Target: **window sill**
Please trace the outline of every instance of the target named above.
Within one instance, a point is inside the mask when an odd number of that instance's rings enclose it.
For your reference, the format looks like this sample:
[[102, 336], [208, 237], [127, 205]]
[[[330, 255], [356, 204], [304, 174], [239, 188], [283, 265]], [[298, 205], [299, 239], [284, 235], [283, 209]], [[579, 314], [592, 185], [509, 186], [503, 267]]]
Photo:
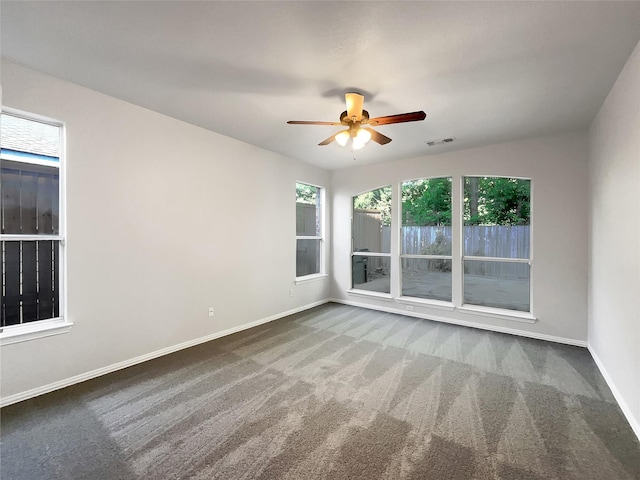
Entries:
[[321, 280], [327, 278], [328, 278], [328, 274], [324, 273], [325, 274], [315, 274], [302, 277], [296, 277], [294, 283], [297, 285], [308, 283]]
[[60, 318], [38, 321], [25, 324], [4, 327], [0, 335], [0, 345], [6, 345], [28, 341], [49, 336], [67, 333], [71, 330], [73, 323]]
[[422, 299], [411, 297], [398, 297], [395, 301], [401, 304], [410, 305], [429, 308], [434, 308], [452, 311], [455, 309], [454, 305], [450, 302], [436, 300]]
[[487, 307], [467, 305], [457, 308], [458, 311], [467, 314], [477, 315], [510, 320], [526, 323], [536, 323], [537, 319], [531, 313], [514, 311], [503, 309]]
[[347, 291], [348, 295], [358, 296], [362, 297], [379, 299], [387, 301], [393, 301], [391, 294], [371, 291], [363, 290], [356, 290], [352, 289]]

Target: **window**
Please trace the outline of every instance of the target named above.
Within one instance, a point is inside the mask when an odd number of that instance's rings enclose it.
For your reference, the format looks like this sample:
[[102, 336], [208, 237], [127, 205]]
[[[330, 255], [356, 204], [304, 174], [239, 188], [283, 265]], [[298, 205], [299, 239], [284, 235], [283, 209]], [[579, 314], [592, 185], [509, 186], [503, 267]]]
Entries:
[[0, 189], [2, 193], [0, 222], [1, 228], [0, 233], [2, 265], [2, 297], [0, 319], [3, 334], [14, 333], [24, 326], [62, 317], [61, 295], [63, 232], [61, 191], [62, 127], [59, 123], [41, 120], [29, 115], [9, 112], [3, 112], [0, 117]]
[[385, 186], [353, 197], [352, 233], [352, 288], [381, 293], [390, 293], [390, 283], [391, 257], [390, 253], [391, 237], [391, 209], [392, 191], [391, 186]]
[[[352, 197], [351, 295], [387, 296], [400, 303], [424, 305], [482, 315], [500, 315], [524, 321], [534, 321], [531, 304], [531, 272], [532, 266], [530, 248], [531, 200], [531, 179], [473, 176], [422, 177], [403, 181], [398, 185], [381, 187]], [[392, 189], [396, 189], [402, 204], [392, 208]]]
[[466, 304], [529, 312], [530, 307], [530, 201], [531, 181], [527, 179], [492, 177], [464, 177], [464, 194], [463, 297]]
[[324, 269], [323, 212], [324, 189], [320, 187], [302, 183], [296, 183], [296, 278], [322, 274]]
[[404, 296], [452, 302], [452, 256], [451, 237], [452, 233], [451, 222], [452, 207], [451, 196], [451, 177], [412, 180], [401, 183], [402, 203], [402, 217], [400, 237], [401, 245], [400, 253], [401, 261], [401, 294]]

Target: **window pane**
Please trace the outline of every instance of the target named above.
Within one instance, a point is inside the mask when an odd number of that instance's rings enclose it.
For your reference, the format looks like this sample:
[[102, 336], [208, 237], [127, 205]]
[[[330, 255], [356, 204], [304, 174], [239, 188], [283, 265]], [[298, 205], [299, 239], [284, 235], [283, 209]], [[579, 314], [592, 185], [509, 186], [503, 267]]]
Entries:
[[452, 286], [451, 267], [452, 261], [447, 259], [402, 258], [402, 295], [406, 296], [445, 301], [452, 301]]
[[60, 130], [59, 126], [40, 122], [32, 119], [19, 117], [6, 113], [2, 113], [0, 117], [1, 126], [0, 133], [0, 141], [3, 150], [15, 152], [26, 152], [41, 159], [45, 156], [47, 160], [58, 160], [61, 152]]
[[402, 226], [429, 225], [434, 226], [451, 225], [451, 177], [444, 177], [442, 178], [427, 178], [408, 181], [402, 183]]
[[59, 172], [58, 168], [3, 160], [0, 172], [0, 186], [2, 190], [1, 218], [2, 234], [57, 234], [59, 230]]
[[529, 249], [530, 229], [530, 225], [495, 225], [491, 226], [479, 225], [464, 226], [464, 254], [468, 256], [480, 256], [504, 258], [518, 258], [525, 259], [529, 258]]
[[4, 290], [1, 307], [1, 325], [6, 326], [59, 317], [59, 285], [59, 257], [58, 253], [59, 241], [2, 241], [2, 274]]
[[352, 258], [352, 288], [384, 293], [390, 293], [390, 257], [366, 256], [354, 255]]
[[451, 177], [410, 180], [402, 183], [402, 206], [401, 253], [415, 255], [451, 255]]
[[464, 303], [476, 305], [530, 312], [530, 266], [526, 263], [501, 262], [464, 260]]
[[452, 255], [451, 244], [451, 227], [417, 226], [409, 226], [407, 227], [402, 227], [401, 231], [402, 253], [410, 255]]
[[296, 276], [301, 277], [307, 275], [316, 274], [320, 273], [321, 244], [321, 240], [317, 239], [297, 239], [296, 260]]
[[510, 258], [529, 258], [530, 193], [531, 181], [526, 179], [491, 177], [465, 177], [464, 182], [464, 255]]
[[465, 177], [464, 182], [465, 197], [464, 214], [465, 225], [528, 225], [530, 216], [530, 180], [526, 179], [495, 177]]
[[296, 183], [296, 235], [301, 236], [321, 236], [320, 214], [321, 204], [320, 188], [302, 183]]
[[391, 198], [391, 187], [387, 186], [361, 194], [353, 198], [353, 247], [355, 252], [361, 252], [365, 251], [379, 253], [390, 253], [390, 248]]

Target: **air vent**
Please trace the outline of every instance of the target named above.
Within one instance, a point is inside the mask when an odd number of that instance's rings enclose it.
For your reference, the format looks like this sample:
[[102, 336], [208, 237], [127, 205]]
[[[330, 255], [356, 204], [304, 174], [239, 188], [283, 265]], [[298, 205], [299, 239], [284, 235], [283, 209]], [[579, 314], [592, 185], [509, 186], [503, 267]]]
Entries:
[[431, 147], [433, 146], [445, 144], [453, 142], [455, 138], [453, 137], [447, 137], [449, 138], [445, 138], [436, 140], [427, 141], [425, 142], [427, 146]]

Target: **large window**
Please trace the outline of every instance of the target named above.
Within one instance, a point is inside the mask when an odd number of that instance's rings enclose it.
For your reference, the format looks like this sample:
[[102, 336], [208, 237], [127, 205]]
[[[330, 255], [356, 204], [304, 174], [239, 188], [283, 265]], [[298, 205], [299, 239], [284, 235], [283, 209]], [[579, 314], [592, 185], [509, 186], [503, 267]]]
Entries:
[[296, 183], [296, 278], [323, 274], [324, 253], [323, 230], [323, 202], [324, 190], [320, 187], [302, 183]]
[[[471, 176], [445, 176], [420, 178], [402, 181], [399, 185], [381, 187], [352, 197], [351, 294], [392, 297], [411, 311], [417, 305], [490, 315], [504, 315], [528, 321], [533, 319], [531, 300], [531, 273], [532, 267], [530, 243], [531, 205], [531, 180], [522, 178]], [[401, 204], [392, 207], [392, 194], [399, 194]]]
[[51, 123], [20, 114], [2, 113], [0, 117], [0, 187], [2, 200], [0, 209], [2, 272], [2, 296], [0, 320], [4, 333], [40, 321], [61, 318], [61, 276], [63, 236], [61, 217], [61, 182], [62, 128], [60, 124]]
[[452, 213], [451, 190], [451, 178], [438, 178], [420, 179], [403, 182], [401, 186], [402, 198], [402, 216], [400, 240], [401, 244], [401, 291], [403, 296], [451, 302], [452, 298], [452, 230], [451, 225]]
[[390, 283], [391, 261], [390, 249], [391, 241], [391, 207], [392, 191], [391, 186], [385, 186], [353, 197], [352, 233], [352, 288], [381, 293], [390, 293]]
[[463, 296], [465, 304], [530, 312], [530, 197], [531, 181], [527, 179], [492, 177], [464, 177], [464, 230], [463, 263], [464, 267]]

